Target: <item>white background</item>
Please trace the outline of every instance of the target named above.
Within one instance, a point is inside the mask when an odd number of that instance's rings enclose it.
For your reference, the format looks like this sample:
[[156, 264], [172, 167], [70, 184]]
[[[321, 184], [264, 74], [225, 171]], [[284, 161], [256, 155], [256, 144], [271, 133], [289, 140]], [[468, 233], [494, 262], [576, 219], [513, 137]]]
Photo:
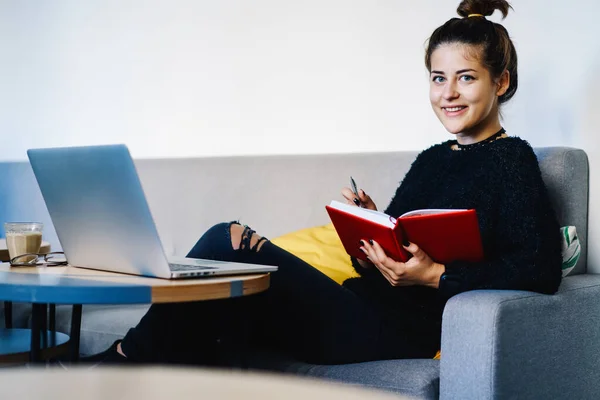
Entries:
[[[25, 150], [32, 147], [126, 143], [136, 158], [409, 150], [419, 150], [449, 137], [432, 113], [428, 100], [428, 78], [423, 62], [424, 42], [435, 28], [454, 15], [458, 0], [302, 0], [137, 0], [0, 0], [0, 161], [26, 159]], [[513, 38], [519, 55], [519, 92], [504, 110], [504, 125], [511, 135], [518, 135], [536, 146], [562, 145], [584, 148], [591, 159], [591, 187], [589, 247], [590, 264], [600, 270], [600, 217], [594, 206], [600, 194], [596, 180], [600, 164], [593, 159], [598, 156], [600, 89], [600, 30], [597, 17], [600, 12], [600, 2], [593, 0], [514, 0], [515, 11], [503, 22]]]

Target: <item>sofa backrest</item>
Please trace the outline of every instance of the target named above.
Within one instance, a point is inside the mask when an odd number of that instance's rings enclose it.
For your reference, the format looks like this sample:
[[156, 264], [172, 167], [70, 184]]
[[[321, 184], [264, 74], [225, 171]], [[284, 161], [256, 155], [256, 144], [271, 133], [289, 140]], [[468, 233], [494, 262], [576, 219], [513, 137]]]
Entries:
[[576, 227], [581, 246], [581, 255], [579, 261], [570, 275], [585, 273], [587, 269], [587, 253], [589, 178], [589, 168], [587, 155], [583, 150], [565, 147], [548, 147], [535, 149], [543, 179], [546, 185], [560, 225], [572, 225]]
[[[334, 199], [340, 199], [340, 188], [349, 185], [350, 174], [373, 199], [381, 210], [386, 207], [400, 182], [416, 156], [417, 152], [389, 152], [349, 154], [220, 157], [184, 159], [142, 159], [135, 162], [154, 218], [165, 249], [170, 254], [184, 255], [206, 229], [219, 221], [240, 220], [269, 238], [302, 228], [329, 223], [324, 206]], [[586, 260], [588, 176], [587, 157], [582, 150], [560, 147], [536, 149], [543, 177], [547, 185], [561, 225], [576, 225], [583, 247], [581, 259], [572, 274], [586, 272]], [[46, 223], [44, 239], [50, 242], [55, 251], [60, 245], [29, 164], [22, 163], [0, 163], [0, 221], [35, 220]]]

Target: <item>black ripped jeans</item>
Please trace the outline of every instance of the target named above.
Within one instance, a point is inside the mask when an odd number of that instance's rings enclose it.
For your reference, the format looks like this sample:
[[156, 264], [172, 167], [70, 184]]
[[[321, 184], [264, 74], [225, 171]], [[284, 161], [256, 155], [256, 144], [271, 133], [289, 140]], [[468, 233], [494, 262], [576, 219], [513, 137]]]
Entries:
[[241, 336], [246, 341], [244, 348], [256, 349], [265, 347], [302, 361], [323, 364], [336, 364], [395, 358], [416, 358], [432, 356], [431, 350], [420, 349], [402, 336], [397, 329], [389, 328], [377, 307], [345, 287], [341, 286], [297, 257], [267, 241], [256, 253], [247, 248], [234, 250], [231, 242], [230, 223], [221, 223], [210, 228], [198, 241], [187, 256], [193, 258], [200, 258], [271, 265], [280, 267], [271, 276], [271, 286], [266, 292], [251, 296], [209, 301], [153, 305], [135, 328], [130, 329], [121, 345], [124, 352], [132, 361], [155, 363], [179, 363], [203, 365], [218, 364], [223, 352], [235, 347]]

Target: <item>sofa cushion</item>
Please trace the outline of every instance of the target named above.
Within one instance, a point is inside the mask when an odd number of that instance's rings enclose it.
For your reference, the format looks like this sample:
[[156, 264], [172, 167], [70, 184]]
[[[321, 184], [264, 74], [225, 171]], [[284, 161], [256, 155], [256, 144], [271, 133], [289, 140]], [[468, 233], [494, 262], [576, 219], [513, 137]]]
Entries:
[[270, 240], [271, 242], [293, 254], [317, 269], [335, 281], [341, 284], [345, 280], [349, 278], [358, 276], [351, 263], [350, 258], [346, 252], [332, 223], [295, 231]]
[[290, 373], [331, 380], [389, 391], [419, 399], [439, 399], [439, 361], [428, 359], [387, 360], [340, 365], [320, 365], [308, 364], [292, 360], [283, 356], [264, 352], [252, 354], [248, 361], [251, 368]]
[[341, 381], [345, 383], [353, 384], [391, 391], [421, 399], [439, 399], [439, 361], [426, 359], [408, 359], [406, 360], [389, 360], [343, 365], [295, 365], [290, 367], [289, 371], [316, 377]]

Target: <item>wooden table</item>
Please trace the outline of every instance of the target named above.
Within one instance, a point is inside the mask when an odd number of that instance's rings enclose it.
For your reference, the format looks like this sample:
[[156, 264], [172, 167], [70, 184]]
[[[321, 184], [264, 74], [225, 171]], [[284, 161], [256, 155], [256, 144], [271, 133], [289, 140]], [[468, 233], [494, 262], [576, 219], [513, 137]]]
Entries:
[[[168, 280], [107, 272], [69, 266], [49, 267], [12, 267], [7, 263], [0, 263], [0, 301], [21, 302], [32, 303], [31, 360], [36, 362], [40, 356], [40, 342], [46, 329], [47, 311], [47, 304], [73, 304], [73, 312], [71, 326], [71, 360], [78, 359], [82, 304], [135, 304], [170, 303], [218, 299], [250, 295], [269, 289], [270, 274], [257, 274], [195, 279]], [[49, 330], [54, 331], [51, 317]]]
[[37, 303], [38, 302], [60, 304], [141, 304], [182, 302], [218, 299], [243, 296], [261, 292], [269, 288], [270, 274], [254, 274], [194, 279], [182, 279], [172, 280], [144, 277], [68, 266], [50, 267], [12, 267], [7, 263], [0, 263], [0, 300]]
[[409, 398], [400, 395], [321, 380], [289, 376], [281, 374], [247, 373], [222, 370], [218, 371], [198, 368], [156, 368], [97, 367], [92, 369], [71, 368], [67, 371], [56, 369], [4, 369], [0, 375], [0, 385], [4, 398], [26, 400], [42, 399], [49, 400], [94, 400], [98, 399], [127, 400], [135, 399], [154, 400], [172, 399], [183, 400], [209, 399], [214, 400], [254, 399], [267, 400], [299, 400], [316, 399], [339, 400], [400, 400]]
[[[0, 239], [0, 262], [8, 262], [10, 259], [5, 239]], [[50, 244], [47, 242], [42, 242], [42, 244], [39, 253], [46, 253], [50, 252]]]

